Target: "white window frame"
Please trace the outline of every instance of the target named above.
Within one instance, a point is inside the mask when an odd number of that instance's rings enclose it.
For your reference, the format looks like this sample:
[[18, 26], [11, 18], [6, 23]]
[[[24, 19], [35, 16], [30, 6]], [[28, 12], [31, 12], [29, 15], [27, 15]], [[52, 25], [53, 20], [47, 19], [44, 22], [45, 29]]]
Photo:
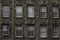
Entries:
[[[58, 7], [53, 7], [53, 18], [59, 18], [59, 8]], [[56, 14], [57, 17], [54, 16]], [[57, 14], [56, 13], [57, 13]]]
[[19, 18], [23, 17], [23, 7], [21, 6], [16, 6], [16, 17]]
[[[3, 32], [3, 35], [9, 35], [9, 30], [8, 25], [3, 25], [3, 30], [2, 28]], [[4, 32], [8, 32], [8, 34], [4, 34]]]
[[[8, 6], [3, 6], [3, 17], [9, 17], [10, 13], [10, 7]], [[6, 11], [6, 9], [7, 9], [7, 10]]]
[[59, 36], [59, 26], [55, 26], [52, 28], [56, 27], [55, 28], [57, 27], [57, 29], [53, 29], [53, 35], [55, 30], [55, 34], [58, 29], [58, 35], [54, 35], [51, 37], [56, 38], [60, 37]]
[[28, 6], [28, 18], [33, 18], [34, 16], [34, 6]]
[[[40, 37], [45, 38], [47, 37], [47, 27], [46, 26], [42, 26], [40, 27]], [[42, 35], [42, 33], [45, 33], [45, 35]], [[41, 33], [41, 32], [43, 32]], [[43, 28], [44, 27], [44, 28]], [[45, 28], [46, 28], [46, 29]]]
[[[15, 31], [15, 37], [24, 37], [23, 36], [23, 27], [21, 26], [16, 26]], [[21, 36], [19, 34], [18, 36], [16, 32], [20, 30], [21, 32], [22, 30], [22, 32]]]
[[32, 31], [33, 30], [34, 31], [33, 35], [29, 36], [29, 33], [28, 36], [30, 38], [34, 38], [35, 35], [35, 31], [34, 26], [28, 26], [28, 31]]
[[46, 15], [42, 16], [41, 14], [40, 18], [47, 18], [47, 7], [45, 6], [41, 6], [40, 9], [40, 14], [44, 13]]

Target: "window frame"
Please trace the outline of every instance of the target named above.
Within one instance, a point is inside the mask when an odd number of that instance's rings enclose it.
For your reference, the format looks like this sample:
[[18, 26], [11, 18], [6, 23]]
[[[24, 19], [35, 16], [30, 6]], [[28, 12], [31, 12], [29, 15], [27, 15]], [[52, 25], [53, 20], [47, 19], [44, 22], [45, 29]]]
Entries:
[[[23, 37], [23, 32], [23, 26], [20, 25], [16, 25], [15, 29], [15, 37]], [[19, 35], [16, 33], [17, 31], [21, 31], [22, 33], [20, 35], [20, 32], [18, 32], [19, 34]], [[18, 30], [16, 28], [18, 27], [22, 28], [22, 29]]]
[[[20, 7], [22, 12], [22, 13], [17, 13], [15, 14], [15, 17], [18, 18], [23, 18], [23, 7], [22, 5], [16, 5], [16, 11], [17, 12], [17, 7]], [[20, 15], [16, 16], [18, 15], [17, 14], [22, 14]]]
[[[58, 6], [53, 6], [52, 8], [52, 17], [55, 18], [59, 18], [59, 8]], [[58, 12], [55, 11], [54, 13], [53, 10], [54, 7], [57, 8], [58, 8]], [[54, 17], [53, 15], [57, 16], [58, 17]], [[58, 13], [57, 15], [54, 14]]]
[[[27, 36], [30, 38], [34, 38], [35, 36], [35, 30], [34, 25], [28, 25], [27, 30]], [[28, 31], [32, 31], [33, 30], [33, 35], [28, 34]], [[28, 27], [33, 27], [33, 29], [31, 29]]]
[[[47, 9], [48, 9], [46, 5], [41, 5], [39, 11], [40, 11], [39, 16], [41, 18], [47, 18]], [[41, 12], [43, 6], [44, 8], [45, 6], [46, 12]], [[45, 17], [41, 17], [40, 15], [41, 13], [45, 13]]]
[[[10, 29], [9, 24], [2, 24], [2, 31], [3, 35], [5, 36], [9, 36], [10, 34]], [[7, 26], [8, 27], [4, 32], [3, 30], [3, 26]], [[9, 32], [6, 34], [4, 34], [5, 32]]]
[[[2, 8], [2, 17], [5, 18], [9, 18], [10, 16], [10, 12], [11, 10], [9, 5], [3, 5]], [[9, 8], [9, 12], [8, 16], [4, 15], [3, 11], [4, 12], [3, 10], [5, 9], [3, 8], [7, 6], [8, 8], [9, 6], [8, 10]]]
[[[59, 37], [59, 26], [57, 25], [53, 25], [52, 29], [53, 31], [52, 32], [52, 37], [54, 38], [58, 38]], [[54, 36], [54, 32], [56, 34], [56, 31], [58, 30], [58, 35], [55, 35]], [[56, 28], [54, 29], [53, 30], [54, 27]], [[57, 30], [56, 27], [58, 28]]]
[[[48, 29], [47, 26], [48, 25], [40, 25], [40, 37], [43, 38], [47, 38], [48, 35], [47, 34], [48, 31], [47, 30]], [[41, 27], [45, 27], [46, 29], [46, 32], [42, 32], [43, 33], [45, 33], [45, 35], [41, 35], [41, 31]], [[43, 31], [45, 31], [44, 28]]]
[[[28, 5], [27, 7], [27, 18], [34, 18], [35, 16], [35, 9], [34, 5]], [[28, 14], [31, 12], [28, 12], [29, 8], [28, 7], [33, 7], [33, 14], [32, 12], [33, 16], [32, 17]], [[31, 8], [31, 10], [32, 10], [32, 9]]]

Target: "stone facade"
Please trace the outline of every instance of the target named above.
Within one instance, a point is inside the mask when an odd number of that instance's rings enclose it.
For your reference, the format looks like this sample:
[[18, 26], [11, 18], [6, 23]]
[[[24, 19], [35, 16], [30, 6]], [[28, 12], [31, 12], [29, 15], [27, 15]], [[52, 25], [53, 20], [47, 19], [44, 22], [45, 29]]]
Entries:
[[[14, 38], [15, 34], [15, 28], [14, 30], [15, 24], [18, 24], [23, 26], [23, 37], [20, 39], [24, 40], [28, 40], [27, 34], [27, 30], [26, 32], [27, 28], [26, 25], [29, 24], [34, 24], [35, 25], [35, 29], [36, 35], [34, 38], [34, 40], [41, 40], [40, 35], [39, 37], [40, 33], [39, 32], [40, 28], [39, 30], [40, 24], [48, 25], [47, 26], [48, 29], [47, 30], [48, 35], [46, 36], [49, 36], [45, 39], [49, 40], [53, 40], [52, 36], [51, 38], [51, 33], [52, 31], [51, 26], [52, 24], [56, 24], [60, 26], [60, 18], [54, 19], [55, 18], [50, 18], [52, 17], [51, 13], [53, 13], [51, 11], [52, 5], [57, 6], [60, 8], [60, 0], [0, 0], [0, 40], [7, 40], [5, 39], [4, 38], [6, 37], [3, 37], [2, 33], [2, 29], [1, 25], [4, 24], [9, 24], [10, 28], [11, 26], [11, 32], [10, 30], [11, 33], [9, 37], [7, 37], [7, 39], [8, 40], [15, 40], [15, 36]], [[47, 16], [48, 14], [47, 18], [40, 18], [39, 16], [39, 12], [40, 14], [39, 9], [40, 5], [47, 5], [48, 10], [47, 8], [48, 11], [47, 14], [48, 12]], [[11, 11], [10, 16], [9, 18], [3, 18], [2, 15], [2, 6], [4, 5], [9, 5], [11, 10], [9, 11]], [[34, 5], [35, 10], [34, 14], [35, 12], [34, 16], [35, 14], [35, 17], [31, 19], [29, 18], [27, 18], [27, 10], [26, 12], [27, 8], [28, 5]], [[16, 5], [22, 5], [23, 7], [23, 17], [21, 18], [17, 18], [15, 17], [15, 13]], [[59, 40], [60, 40], [60, 34], [59, 36]], [[60, 30], [59, 29], [59, 31], [60, 31]]]

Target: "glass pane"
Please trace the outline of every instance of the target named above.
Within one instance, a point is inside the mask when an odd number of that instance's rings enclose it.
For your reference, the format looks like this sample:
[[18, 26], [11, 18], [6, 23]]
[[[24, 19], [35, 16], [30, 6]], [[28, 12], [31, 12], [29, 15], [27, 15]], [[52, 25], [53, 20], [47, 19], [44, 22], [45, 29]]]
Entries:
[[40, 6], [40, 18], [46, 18], [47, 16], [47, 10], [46, 6], [42, 6], [41, 8]]
[[34, 17], [34, 6], [28, 6], [28, 17]]
[[28, 32], [28, 36], [34, 36], [34, 31], [33, 30], [29, 30]]
[[59, 8], [57, 7], [53, 7], [53, 18], [58, 18], [59, 16]]
[[47, 35], [47, 27], [45, 26], [41, 26], [40, 29], [40, 36], [42, 37], [46, 37]]
[[53, 37], [58, 37], [59, 35], [59, 27], [58, 26], [54, 26], [53, 29]]
[[3, 31], [8, 31], [8, 26], [4, 25], [3, 27]]
[[34, 27], [33, 26], [29, 26], [28, 29], [28, 36], [34, 36]]
[[7, 25], [3, 25], [3, 35], [8, 35], [9, 33], [9, 29]]
[[3, 6], [3, 17], [9, 17], [10, 11], [10, 10], [9, 6]]
[[59, 8], [57, 7], [53, 7], [53, 12], [59, 12]]
[[46, 17], [46, 13], [44, 12], [40, 12], [40, 17], [43, 18], [41, 17]]
[[16, 17], [22, 17], [23, 16], [22, 11], [22, 6], [16, 6]]
[[22, 36], [22, 26], [16, 26], [15, 31], [16, 37], [18, 37]]
[[47, 8], [45, 6], [41, 6], [43, 7], [40, 7], [40, 12], [47, 12]]

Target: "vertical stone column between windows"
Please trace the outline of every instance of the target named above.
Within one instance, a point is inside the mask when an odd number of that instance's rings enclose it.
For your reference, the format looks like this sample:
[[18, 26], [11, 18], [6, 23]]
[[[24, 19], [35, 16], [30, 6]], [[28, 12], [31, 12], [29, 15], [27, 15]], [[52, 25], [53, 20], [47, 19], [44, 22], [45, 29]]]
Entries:
[[[59, 22], [59, 40], [60, 40], [60, 22]], [[59, 18], [60, 18], [60, 5], [59, 5]], [[60, 0], [58, 0], [59, 3], [60, 4]], [[60, 19], [59, 20], [60, 20]]]
[[2, 40], [2, 34], [1, 23], [1, 18], [2, 20], [1, 16], [2, 10], [2, 5], [1, 0], [0, 1], [0, 40]]
[[26, 32], [27, 26], [26, 27], [27, 19], [27, 14], [26, 16], [27, 12], [26, 9], [27, 11], [26, 6], [26, 1], [24, 1], [22, 5], [23, 7], [23, 19], [24, 17], [23, 22], [24, 20], [23, 25], [23, 40], [27, 40], [26, 36], [27, 38], [27, 30]]
[[0, 40], [2, 40], [1, 37], [2, 39], [2, 34], [1, 23], [0, 24]]
[[[0, 22], [1, 20], [1, 0], [0, 1]], [[0, 29], [1, 29], [1, 28], [0, 27]]]
[[15, 5], [15, 0], [12, 0], [12, 5], [11, 3], [12, 11], [11, 9], [12, 18], [11, 16], [12, 21], [11, 19], [12, 23], [12, 31], [11, 35], [12, 39], [10, 40], [16, 40], [14, 39], [15, 35], [15, 31], [14, 26], [15, 16], [14, 18], [15, 12], [15, 7], [16, 3]]
[[50, 27], [51, 23], [50, 25], [49, 22], [51, 14], [51, 9], [50, 11], [51, 7], [51, 4], [52, 0], [47, 0], [48, 2], [47, 7], [48, 7], [47, 11], [48, 9], [47, 16], [48, 14], [47, 18], [48, 16], [47, 22], [48, 26], [47, 24], [48, 28], [48, 31], [47, 34], [48, 32], [47, 36], [48, 40], [52, 40], [51, 35], [51, 25]]
[[60, 23], [59, 25], [59, 40], [60, 40]]
[[34, 21], [35, 27], [35, 34], [34, 37], [35, 35], [35, 40], [40, 40], [40, 33], [39, 26], [40, 28], [39, 21], [40, 21], [39, 18], [39, 10], [40, 8], [38, 3], [36, 3], [35, 6], [34, 15], [35, 13], [35, 21], [34, 19], [35, 23]]

